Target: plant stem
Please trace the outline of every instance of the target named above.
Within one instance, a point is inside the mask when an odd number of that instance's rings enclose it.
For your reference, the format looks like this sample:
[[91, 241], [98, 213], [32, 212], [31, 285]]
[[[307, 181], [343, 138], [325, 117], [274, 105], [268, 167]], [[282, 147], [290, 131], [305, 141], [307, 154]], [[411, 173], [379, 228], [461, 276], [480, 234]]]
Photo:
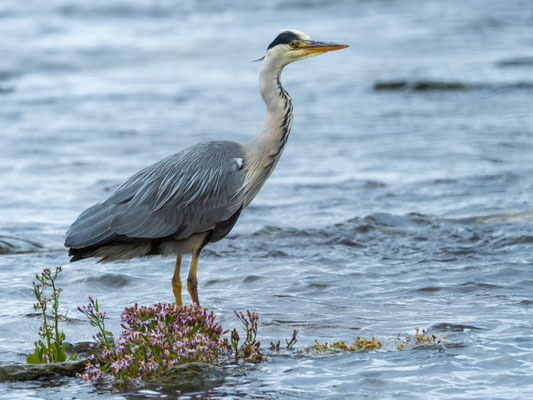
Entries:
[[59, 304], [59, 290], [56, 289], [55, 284], [55, 278], [56, 278], [59, 270], [57, 268], [53, 279], [51, 279], [51, 286], [53, 291], [52, 298], [54, 302], [53, 306], [54, 314], [54, 331], [55, 329], [56, 356], [54, 361], [58, 361], [58, 355], [59, 349], [62, 345], [62, 341], [58, 326], [60, 317], [58, 312]]
[[[52, 348], [51, 347], [51, 340], [49, 332], [49, 327], [47, 318], [46, 314], [47, 306], [46, 301], [42, 299], [41, 295], [42, 294], [37, 291], [39, 290], [34, 290], [39, 304], [42, 311], [43, 319], [43, 327], [42, 325], [44, 338], [46, 338], [47, 346], [48, 349]], [[43, 281], [43, 293], [44, 291], [45, 284]]]

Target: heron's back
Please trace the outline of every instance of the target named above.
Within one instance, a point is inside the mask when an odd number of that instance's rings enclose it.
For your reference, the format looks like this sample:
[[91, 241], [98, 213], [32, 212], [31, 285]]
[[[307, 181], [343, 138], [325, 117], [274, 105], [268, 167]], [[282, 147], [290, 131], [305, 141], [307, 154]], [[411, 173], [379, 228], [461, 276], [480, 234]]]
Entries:
[[169, 240], [180, 241], [188, 238], [197, 233], [209, 231], [215, 224], [228, 220], [241, 208], [238, 195], [244, 181], [243, 162], [244, 157], [242, 145], [227, 140], [201, 143], [185, 149], [154, 164], [141, 170], [130, 178], [105, 200], [90, 207], [81, 214], [68, 230], [65, 245], [71, 249], [70, 254], [74, 256], [72, 261], [83, 258], [97, 256], [97, 249], [103, 246], [116, 246], [118, 258], [131, 258], [131, 256], [123, 257], [126, 245], [128, 251], [133, 249], [133, 256], [141, 255], [158, 254], [156, 249], [163, 243]]

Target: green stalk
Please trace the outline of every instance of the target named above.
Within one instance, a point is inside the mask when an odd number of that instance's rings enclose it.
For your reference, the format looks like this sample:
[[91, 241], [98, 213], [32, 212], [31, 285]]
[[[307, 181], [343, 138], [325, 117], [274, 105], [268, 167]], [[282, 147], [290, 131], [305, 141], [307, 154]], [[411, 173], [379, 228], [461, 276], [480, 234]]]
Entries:
[[54, 279], [51, 279], [51, 284], [53, 291], [52, 298], [54, 301], [53, 308], [54, 312], [54, 316], [55, 344], [55, 352], [54, 361], [64, 361], [59, 359], [60, 348], [62, 344], [61, 336], [60, 336], [58, 327], [59, 321], [58, 309], [59, 305], [59, 298], [58, 300], [59, 294], [56, 289], [54, 280], [57, 276], [57, 269], [55, 274]]
[[[40, 304], [43, 316], [43, 333], [46, 339], [47, 343], [47, 349], [48, 351], [51, 347], [51, 339], [49, 334], [49, 330], [47, 320], [46, 311], [47, 307], [46, 302], [42, 299], [41, 295], [38, 291], [34, 289], [35, 294], [39, 303]], [[44, 282], [40, 281], [43, 283], [43, 292], [44, 290], [44, 286], [45, 286]]]

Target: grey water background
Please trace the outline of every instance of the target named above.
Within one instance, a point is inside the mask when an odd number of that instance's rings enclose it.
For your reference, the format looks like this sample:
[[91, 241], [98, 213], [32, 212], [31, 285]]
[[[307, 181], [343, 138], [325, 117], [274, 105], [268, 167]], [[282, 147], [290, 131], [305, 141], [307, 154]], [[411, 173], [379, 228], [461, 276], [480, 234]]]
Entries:
[[[224, 327], [236, 326], [233, 309], [260, 312], [260, 338], [264, 346], [299, 329], [298, 349], [314, 345], [314, 340], [327, 341], [376, 336], [386, 344], [379, 352], [318, 354], [290, 352], [272, 356], [269, 363], [231, 370], [223, 384], [205, 393], [186, 394], [182, 398], [356, 398], [523, 399], [533, 397], [533, 4], [529, 1], [296, 1], [96, 1], [0, 1], [0, 364], [22, 363], [33, 345], [40, 321], [32, 309], [31, 279], [45, 267], [64, 266], [62, 303], [72, 319], [62, 325], [70, 342], [89, 341], [94, 331], [73, 309], [92, 293], [109, 313], [112, 331], [119, 333], [119, 315], [126, 305], [173, 301], [170, 283], [174, 261], [166, 258], [137, 259], [126, 263], [98, 264], [90, 260], [70, 264], [63, 243], [65, 230], [82, 210], [102, 199], [135, 171], [198, 141], [224, 139], [247, 142], [260, 130], [265, 111], [257, 87], [259, 64], [248, 62], [261, 56], [280, 28], [300, 28], [316, 39], [349, 43], [350, 48], [287, 66], [282, 79], [294, 102], [295, 116], [291, 137], [276, 171], [226, 239], [205, 249], [199, 266], [199, 293], [202, 303], [215, 311]], [[158, 391], [111, 392], [74, 378], [51, 383], [1, 383], [0, 399], [129, 398], [174, 397]], [[447, 347], [397, 351], [395, 339], [399, 332], [412, 333], [415, 326], [448, 335]]]

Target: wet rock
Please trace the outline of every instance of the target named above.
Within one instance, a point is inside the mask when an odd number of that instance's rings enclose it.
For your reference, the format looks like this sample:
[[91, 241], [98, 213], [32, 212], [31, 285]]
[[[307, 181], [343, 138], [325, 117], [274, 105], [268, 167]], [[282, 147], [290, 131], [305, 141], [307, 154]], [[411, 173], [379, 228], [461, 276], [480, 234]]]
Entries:
[[[93, 342], [82, 342], [73, 344], [66, 342], [65, 343], [65, 347], [67, 354], [78, 354], [79, 358], [90, 356], [88, 355], [92, 353], [92, 350], [91, 345], [95, 345], [95, 343]], [[96, 349], [101, 350], [102, 346], [101, 344], [96, 344]]]
[[443, 90], [464, 90], [470, 88], [466, 84], [459, 82], [452, 82], [430, 81], [423, 80], [415, 81], [408, 81], [401, 80], [397, 81], [379, 81], [374, 84], [374, 90], [378, 91], [383, 90], [403, 90], [420, 91]]
[[264, 278], [262, 276], [254, 275], [249, 275], [243, 279], [242, 282], [245, 283], [252, 283], [260, 280]]
[[485, 328], [473, 326], [473, 325], [460, 324], [448, 323], [438, 323], [440, 324], [436, 324], [431, 327], [432, 330], [443, 331], [462, 332], [466, 330], [481, 330], [485, 329]]
[[44, 364], [20, 364], [0, 366], [0, 382], [15, 381], [50, 380], [65, 377], [73, 377], [82, 372], [85, 368], [85, 360], [82, 360], [73, 362], [69, 361], [60, 363]]
[[488, 82], [466, 83], [455, 81], [412, 80], [393, 80], [389, 81], [379, 81], [375, 82], [373, 87], [375, 91], [406, 91], [417, 92], [440, 91], [455, 91], [478, 90], [509, 90], [522, 89], [531, 90], [533, 87], [533, 82], [529, 81], [504, 82], [498, 83]]
[[76, 361], [68, 361], [59, 363], [43, 364], [17, 364], [0, 366], [0, 382], [9, 381], [21, 381], [42, 380], [46, 381], [64, 377], [73, 377], [84, 371], [86, 364], [85, 358], [93, 351], [90, 346], [94, 342], [83, 342], [72, 344], [65, 341], [67, 355], [77, 354], [80, 360]]
[[[36, 242], [25, 239], [9, 236], [0, 236], [0, 254], [9, 254], [30, 253], [38, 251], [44, 248], [42, 245]], [[0, 88], [1, 93], [2, 88]]]
[[126, 274], [120, 274], [107, 273], [96, 276], [89, 276], [85, 278], [77, 280], [76, 282], [107, 287], [112, 288], [122, 288], [127, 286], [131, 284], [135, 279], [130, 276]]
[[379, 90], [396, 90], [407, 89], [409, 85], [410, 84], [406, 81], [379, 81], [374, 84], [374, 90], [378, 91]]
[[0, 94], [6, 94], [14, 92], [14, 87], [4, 87], [0, 86]]
[[325, 242], [325, 244], [336, 244], [349, 247], [363, 248], [367, 246], [360, 243], [354, 241], [346, 237], [340, 237], [338, 236]]
[[173, 367], [155, 378], [150, 379], [147, 383], [150, 386], [156, 386], [166, 388], [178, 389], [182, 391], [204, 391], [219, 385], [224, 382], [225, 373], [222, 367], [196, 362], [184, 364]]
[[504, 59], [497, 61], [496, 64], [499, 67], [528, 67], [533, 66], [533, 57], [525, 56], [524, 57], [520, 57]]

